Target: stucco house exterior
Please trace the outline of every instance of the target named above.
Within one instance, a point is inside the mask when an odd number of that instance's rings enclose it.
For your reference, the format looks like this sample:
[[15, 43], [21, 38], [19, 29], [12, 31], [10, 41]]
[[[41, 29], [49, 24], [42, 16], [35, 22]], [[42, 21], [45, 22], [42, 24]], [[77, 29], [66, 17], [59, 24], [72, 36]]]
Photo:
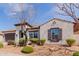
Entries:
[[0, 32], [0, 41], [4, 41], [3, 34], [4, 33]]
[[[12, 34], [10, 33], [14, 33], [14, 35], [12, 35], [13, 37], [14, 36], [13, 40], [14, 39], [17, 45], [18, 43], [20, 38], [24, 38], [23, 34], [21, 32], [20, 34], [21, 28], [22, 27], [23, 27], [25, 31], [28, 31], [26, 32], [27, 36], [28, 39], [32, 38], [36, 38], [40, 39], [45, 38], [46, 39], [46, 43], [50, 43], [54, 44], [52, 43], [56, 44], [54, 43], [59, 44], [66, 44], [66, 39], [71, 38], [73, 38], [77, 40], [77, 45], [79, 42], [78, 38], [79, 40], [79, 34], [75, 34], [74, 29], [74, 22], [64, 20], [57, 18], [53, 18], [55, 19], [52, 19], [47, 22], [43, 24], [41, 24], [41, 25], [36, 27], [31, 25], [26, 22], [25, 24], [20, 24], [22, 23], [15, 24], [16, 28], [15, 30], [11, 32], [12, 31], [7, 31], [9, 32], [4, 31], [2, 32], [8, 34], [8, 33]], [[6, 36], [4, 33], [4, 36], [5, 40], [7, 40], [5, 37]], [[10, 36], [9, 34], [10, 37], [11, 35]]]
[[50, 42], [48, 43], [53, 42], [63, 44], [66, 42], [64, 41], [70, 37], [72, 37], [73, 33], [73, 22], [63, 20], [55, 18], [56, 19], [53, 19], [46, 23], [40, 26], [40, 38], [44, 38], [42, 37], [46, 38], [47, 42]]

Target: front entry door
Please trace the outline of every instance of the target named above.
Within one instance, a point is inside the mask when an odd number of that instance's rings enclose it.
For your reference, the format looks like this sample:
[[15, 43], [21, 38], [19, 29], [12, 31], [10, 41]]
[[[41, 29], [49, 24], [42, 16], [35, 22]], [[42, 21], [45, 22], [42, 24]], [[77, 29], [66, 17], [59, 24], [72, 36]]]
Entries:
[[50, 38], [50, 40], [53, 42], [59, 42], [62, 38], [62, 30], [58, 28], [53, 28], [51, 29], [50, 30], [50, 34], [49, 32]]

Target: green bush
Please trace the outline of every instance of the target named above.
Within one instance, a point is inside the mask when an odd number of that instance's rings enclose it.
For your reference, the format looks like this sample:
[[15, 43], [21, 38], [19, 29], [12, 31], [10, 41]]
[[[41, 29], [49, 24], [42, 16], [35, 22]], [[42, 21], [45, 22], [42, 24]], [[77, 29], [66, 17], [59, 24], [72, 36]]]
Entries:
[[70, 45], [70, 47], [75, 43], [75, 39], [70, 39], [72, 38], [66, 40], [66, 41], [69, 47]]
[[[37, 38], [33, 38], [30, 40], [33, 44], [34, 43], [38, 45], [42, 44], [40, 45], [44, 45], [44, 44], [46, 40], [45, 38], [40, 39], [40, 40]], [[40, 44], [39, 44], [39, 43], [40, 43]]]
[[26, 42], [26, 39], [22, 38], [20, 38], [19, 41], [19, 45], [21, 46], [25, 46]]
[[73, 56], [79, 56], [79, 52], [75, 52], [74, 51]]
[[0, 48], [3, 48], [3, 44], [4, 43], [0, 42]]
[[42, 46], [43, 44], [44, 46], [44, 44], [46, 41], [45, 37], [44, 39], [43, 37], [40, 41]]
[[32, 43], [36, 43], [37, 44], [39, 39], [37, 38], [33, 38], [30, 40]]
[[8, 45], [14, 45], [15, 44], [14, 40], [8, 40]]
[[27, 53], [25, 54], [29, 53], [32, 53], [33, 52], [33, 48], [30, 46], [27, 46], [23, 47], [24, 48], [20, 51], [23, 53]]

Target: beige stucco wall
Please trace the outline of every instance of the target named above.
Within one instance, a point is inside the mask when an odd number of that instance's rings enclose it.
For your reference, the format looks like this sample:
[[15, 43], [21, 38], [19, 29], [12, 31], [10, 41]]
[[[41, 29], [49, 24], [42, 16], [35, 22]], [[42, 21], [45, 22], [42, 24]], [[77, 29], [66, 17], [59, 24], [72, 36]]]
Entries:
[[[16, 26], [16, 30], [21, 30], [21, 26]], [[26, 28], [30, 28], [30, 27], [26, 25], [24, 28], [26, 27]], [[27, 29], [25, 29], [25, 30], [26, 30]]]
[[[58, 43], [62, 44], [66, 44], [66, 41], [64, 41], [68, 38], [72, 37], [73, 35], [73, 23], [63, 21], [59, 20], [58, 20], [53, 20], [41, 26], [40, 27], [40, 38], [46, 38], [47, 42], [49, 42], [48, 39], [48, 29], [53, 28], [57, 28], [58, 27], [62, 29], [62, 40], [59, 42]], [[55, 24], [53, 24], [54, 21], [57, 23]]]
[[0, 32], [0, 42], [4, 42], [3, 34], [4, 33]]
[[3, 40], [3, 36], [1, 34], [0, 36], [0, 42], [4, 41]]
[[[21, 26], [16, 26], [15, 42], [17, 46], [19, 44], [19, 30], [21, 30]], [[25, 28], [26, 31], [26, 28], [31, 28], [30, 27], [26, 25], [24, 28]], [[27, 27], [25, 28], [25, 27]]]
[[73, 37], [76, 41], [76, 43], [74, 44], [79, 45], [79, 34], [74, 34]]

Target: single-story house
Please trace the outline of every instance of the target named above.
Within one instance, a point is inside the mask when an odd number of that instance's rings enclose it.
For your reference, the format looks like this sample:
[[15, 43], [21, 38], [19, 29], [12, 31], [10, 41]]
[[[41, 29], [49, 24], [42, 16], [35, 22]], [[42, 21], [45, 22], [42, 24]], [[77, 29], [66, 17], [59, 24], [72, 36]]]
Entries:
[[22, 35], [24, 34], [19, 31], [21, 31], [21, 27], [23, 27], [25, 31], [28, 31], [26, 32], [28, 40], [30, 38], [39, 38], [40, 39], [45, 38], [46, 39], [46, 43], [54, 43], [58, 44], [56, 43], [61, 44], [66, 44], [66, 39], [71, 38], [75, 38], [77, 41], [77, 45], [79, 43], [79, 39], [78, 41], [79, 37], [78, 33], [77, 36], [74, 30], [75, 26], [74, 28], [74, 22], [64, 20], [57, 18], [53, 18], [55, 19], [52, 19], [47, 22], [43, 24], [41, 24], [41, 25], [36, 27], [31, 25], [26, 22], [27, 23], [21, 24], [22, 23], [15, 24], [16, 28], [16, 30], [10, 31], [3, 31], [4, 35], [5, 41], [10, 40], [15, 40], [15, 41], [18, 45], [19, 39], [25, 37]]

